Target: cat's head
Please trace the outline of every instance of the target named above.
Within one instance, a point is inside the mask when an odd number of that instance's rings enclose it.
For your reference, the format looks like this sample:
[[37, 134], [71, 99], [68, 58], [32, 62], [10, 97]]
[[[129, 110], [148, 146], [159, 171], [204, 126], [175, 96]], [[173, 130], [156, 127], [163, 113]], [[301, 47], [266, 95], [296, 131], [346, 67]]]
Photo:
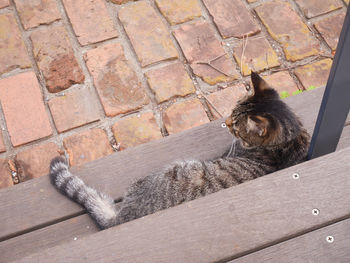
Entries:
[[246, 147], [271, 146], [280, 144], [289, 141], [299, 135], [301, 128], [301, 123], [295, 115], [283, 101], [280, 98], [278, 93], [272, 88], [257, 74], [252, 71], [251, 78], [253, 86], [252, 94], [239, 101], [233, 110], [231, 116], [226, 120], [226, 124], [232, 134], [241, 140], [243, 146]]

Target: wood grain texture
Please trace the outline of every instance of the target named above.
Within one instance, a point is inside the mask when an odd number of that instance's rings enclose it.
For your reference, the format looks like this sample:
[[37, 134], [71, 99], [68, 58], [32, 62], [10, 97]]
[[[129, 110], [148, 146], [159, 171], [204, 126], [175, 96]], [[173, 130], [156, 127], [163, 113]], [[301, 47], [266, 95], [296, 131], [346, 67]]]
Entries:
[[[56, 224], [51, 225], [44, 228], [1, 242], [0, 243], [0, 255], [2, 255], [2, 261], [7, 262], [17, 259], [35, 252], [61, 244], [69, 240], [73, 240], [75, 236], [79, 239], [86, 236], [97, 232], [98, 231], [91, 219], [86, 215], [82, 215]], [[350, 126], [344, 127], [343, 133], [338, 146], [338, 150], [345, 148], [345, 146], [350, 147]], [[15, 246], [21, 248], [21, 255], [16, 252], [18, 251], [11, 249]]]
[[[0, 242], [0, 248], [1, 262], [3, 263], [13, 261], [35, 252], [59, 245], [72, 240], [77, 240], [94, 233], [98, 232], [99, 230], [95, 224], [87, 214], [85, 214], [42, 228], [31, 232]], [[116, 206], [118, 210], [119, 205], [117, 202]], [[15, 247], [21, 249], [12, 249]]]
[[[30, 255], [16, 262], [47, 262], [48, 257], [53, 262], [97, 262], [103, 258], [103, 262], [215, 262], [223, 260], [228, 260], [257, 248], [272, 245], [288, 238], [314, 230], [332, 222], [350, 216], [350, 148], [345, 149], [263, 177], [163, 211], [97, 233], [77, 241], [71, 242]], [[292, 178], [293, 172], [298, 172], [301, 177], [297, 180]], [[321, 212], [316, 216], [311, 213], [315, 207]]]
[[[345, 220], [292, 239], [267, 248], [229, 262], [230, 263], [244, 263], [261, 262], [278, 263], [282, 262], [295, 263], [308, 262], [327, 263], [331, 262], [344, 263], [350, 262], [350, 219]], [[327, 242], [327, 236], [332, 236], [335, 240], [331, 243]]]
[[1, 258], [0, 262], [4, 263], [7, 262], [14, 261], [25, 256], [44, 249], [56, 246], [72, 240], [77, 240], [99, 231], [97, 227], [88, 215], [84, 214], [40, 229], [0, 242], [0, 252]]
[[14, 261], [19, 259], [34, 252], [41, 251], [47, 248], [53, 247], [70, 241], [74, 241], [93, 233], [97, 233], [98, 229], [87, 214], [84, 214], [47, 227], [42, 228], [16, 237], [4, 241], [0, 243], [0, 262], [4, 263]]

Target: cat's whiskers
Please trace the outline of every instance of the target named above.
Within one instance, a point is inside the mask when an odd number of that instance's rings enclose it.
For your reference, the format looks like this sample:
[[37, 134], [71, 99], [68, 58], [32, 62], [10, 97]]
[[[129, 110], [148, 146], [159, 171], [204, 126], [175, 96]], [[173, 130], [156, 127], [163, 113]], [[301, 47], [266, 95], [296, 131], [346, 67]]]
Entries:
[[233, 136], [231, 147], [226, 157], [229, 157], [232, 153], [233, 155], [234, 156], [236, 148], [236, 140]]

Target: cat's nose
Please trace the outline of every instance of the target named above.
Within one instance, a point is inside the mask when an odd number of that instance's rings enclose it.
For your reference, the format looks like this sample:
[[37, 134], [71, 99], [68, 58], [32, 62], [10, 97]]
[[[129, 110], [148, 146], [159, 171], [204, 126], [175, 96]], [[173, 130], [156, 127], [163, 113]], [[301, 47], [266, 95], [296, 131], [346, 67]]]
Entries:
[[228, 127], [231, 127], [233, 123], [232, 118], [230, 117], [226, 119], [225, 122]]

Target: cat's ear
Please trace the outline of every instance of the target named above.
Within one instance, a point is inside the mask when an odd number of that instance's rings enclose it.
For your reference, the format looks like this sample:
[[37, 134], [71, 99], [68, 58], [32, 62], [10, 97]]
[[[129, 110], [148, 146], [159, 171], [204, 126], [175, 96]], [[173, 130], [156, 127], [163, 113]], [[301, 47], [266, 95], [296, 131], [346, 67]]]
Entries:
[[256, 73], [252, 71], [251, 74], [251, 81], [253, 85], [254, 91], [254, 95], [256, 95], [260, 93], [269, 88], [268, 84]]
[[247, 126], [247, 132], [249, 133], [253, 132], [257, 134], [261, 137], [265, 136], [267, 134], [269, 125], [269, 120], [266, 118], [261, 116], [257, 116], [251, 115], [249, 117], [248, 115]]

